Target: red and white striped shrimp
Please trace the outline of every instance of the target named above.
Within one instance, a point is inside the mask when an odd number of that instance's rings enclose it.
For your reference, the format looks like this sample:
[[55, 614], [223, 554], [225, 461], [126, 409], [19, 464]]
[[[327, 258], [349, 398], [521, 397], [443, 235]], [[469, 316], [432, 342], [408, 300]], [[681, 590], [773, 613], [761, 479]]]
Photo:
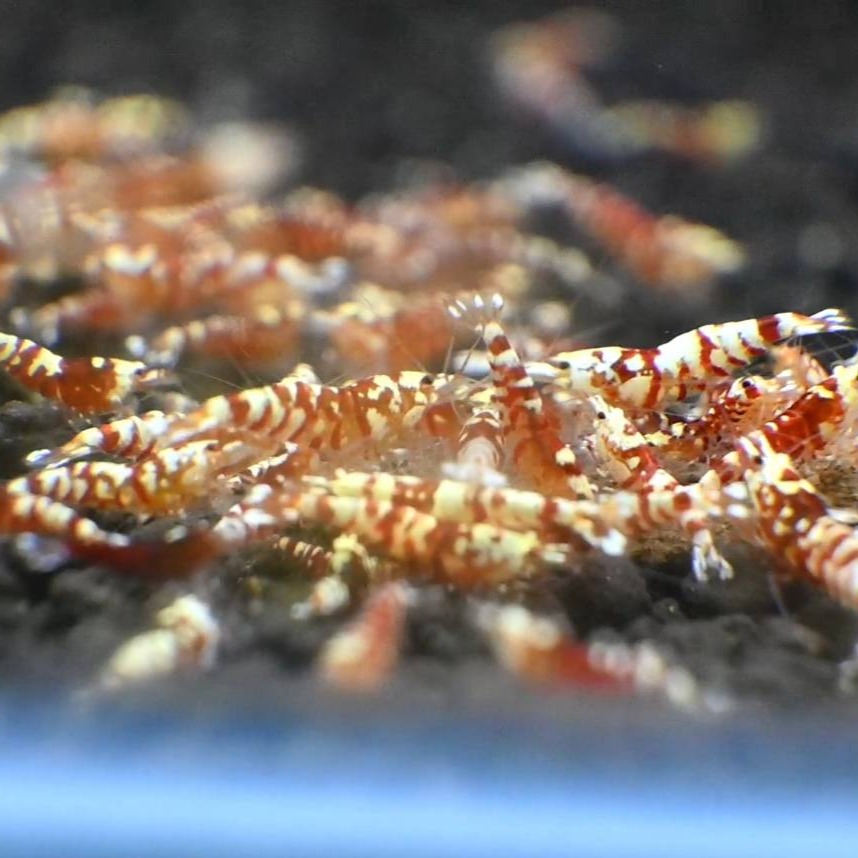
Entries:
[[571, 549], [562, 543], [545, 543], [540, 533], [530, 530], [512, 530], [484, 522], [467, 523], [446, 521], [410, 506], [365, 497], [339, 496], [300, 486], [275, 490], [271, 486], [260, 485], [251, 490], [246, 498], [230, 510], [213, 529], [212, 535], [224, 552], [271, 535], [285, 526], [299, 522], [324, 525], [338, 532], [348, 532], [370, 551], [394, 561], [420, 576], [465, 587], [488, 585], [531, 574], [547, 565], [565, 562]]
[[322, 333], [331, 342], [344, 366], [364, 372], [398, 372], [408, 367], [428, 365], [439, 360], [448, 350], [452, 339], [452, 326], [444, 305], [437, 295], [422, 296], [384, 289], [374, 284], [360, 284], [354, 291], [352, 299], [328, 310], [313, 311], [307, 326], [315, 333]]
[[[299, 315], [297, 303], [316, 293], [338, 291], [348, 273], [343, 261], [331, 259], [313, 266], [291, 255], [270, 256], [259, 252], [238, 252], [219, 236], [208, 236], [194, 247], [163, 249], [152, 243], [135, 246], [115, 242], [90, 254], [87, 260], [86, 278], [98, 287], [44, 305], [33, 311], [16, 313], [12, 321], [29, 331], [35, 331], [43, 339], [53, 343], [61, 332], [76, 329], [122, 331], [132, 331], [148, 321], [190, 314], [203, 308], [213, 308], [227, 315], [248, 313], [270, 304], [283, 314]], [[130, 342], [137, 351], [145, 350], [138, 337]]]
[[319, 385], [290, 376], [275, 384], [211, 398], [194, 411], [175, 420], [160, 440], [160, 447], [172, 446], [191, 439], [217, 437], [234, 437], [263, 438], [280, 443], [294, 441], [316, 449], [340, 450], [348, 445], [363, 441], [378, 442], [423, 428], [432, 435], [452, 432], [455, 415], [451, 406], [446, 407], [439, 402], [439, 394], [450, 381], [449, 377], [409, 371], [391, 375], [379, 375], [348, 382], [340, 386]]
[[[600, 495], [597, 500], [599, 520], [602, 527], [612, 528], [629, 537], [636, 537], [664, 528], [678, 528], [692, 537], [692, 543], [701, 540], [697, 564], [693, 567], [696, 574], [703, 576], [708, 567], [718, 568], [723, 561], [718, 554], [709, 554], [711, 544], [705, 535], [696, 535], [707, 529], [706, 522], [722, 517], [724, 503], [722, 482], [714, 471], [707, 471], [696, 484], [662, 487], [652, 486], [646, 491], [620, 491]], [[725, 568], [718, 573], [729, 576], [729, 571]]]
[[[251, 431], [246, 424], [238, 421], [230, 423], [231, 402], [236, 399], [243, 400], [236, 405], [237, 413], [248, 415], [246, 399], [255, 400], [270, 393], [270, 388], [257, 388], [239, 392], [230, 396], [215, 396], [184, 415], [178, 411], [167, 414], [161, 411], [153, 411], [120, 419], [83, 430], [62, 446], [54, 450], [36, 450], [27, 457], [27, 463], [32, 466], [55, 465], [96, 452], [127, 458], [142, 458], [157, 449], [162, 449], [192, 440], [207, 439], [214, 437], [225, 439]], [[294, 381], [316, 390], [322, 388], [315, 379], [315, 375], [307, 365], [299, 364], [281, 381], [281, 385]], [[270, 436], [253, 426], [253, 433], [257, 441]], [[173, 437], [173, 426], [181, 422], [182, 438]], [[196, 423], [196, 432], [188, 428], [189, 420]], [[219, 421], [214, 418], [217, 414], [226, 415]]]
[[706, 325], [682, 334], [657, 347], [643, 349], [611, 347], [562, 352], [547, 358], [543, 363], [527, 365], [533, 377], [554, 383], [583, 395], [600, 394], [611, 404], [627, 407], [655, 409], [704, 391], [714, 383], [727, 379], [734, 372], [747, 366], [770, 351], [772, 346], [792, 337], [815, 333], [851, 330], [853, 326], [841, 311], [828, 309], [810, 316], [789, 312], [734, 322]]
[[189, 117], [178, 102], [148, 94], [130, 95], [97, 100], [92, 92], [76, 87], [60, 90], [47, 101], [10, 110], [0, 116], [0, 151], [51, 161], [124, 157], [158, 150], [188, 131]]
[[612, 555], [621, 554], [625, 547], [625, 539], [616, 531], [602, 523], [597, 501], [572, 499], [547, 495], [539, 492], [500, 487], [459, 480], [427, 480], [408, 475], [338, 471], [332, 478], [310, 476], [305, 479], [305, 485], [338, 497], [362, 498], [367, 501], [410, 507], [443, 522], [485, 523], [511, 530], [538, 530], [549, 541], [570, 543], [570, 547], [590, 547]]
[[334, 540], [330, 549], [294, 536], [283, 536], [272, 545], [277, 553], [277, 559], [285, 561], [287, 569], [294, 568], [303, 571], [313, 583], [307, 598], [293, 604], [290, 609], [292, 618], [301, 619], [330, 615], [349, 605], [353, 598], [344, 573], [358, 560], [364, 572], [371, 572], [374, 567], [374, 562], [359, 543], [347, 534], [342, 534]]
[[721, 162], [743, 155], [757, 144], [760, 134], [760, 120], [755, 106], [745, 101], [720, 101], [693, 107], [660, 100], [637, 100], [606, 106], [585, 76], [589, 64], [601, 64], [613, 54], [620, 30], [616, 21], [601, 11], [575, 9], [552, 14], [537, 20], [507, 25], [491, 37], [491, 54], [495, 76], [503, 94], [540, 119], [569, 144], [602, 158], [620, 158], [655, 149], [702, 163]]
[[467, 277], [472, 279], [495, 269], [516, 268], [528, 273], [551, 273], [575, 289], [585, 283], [592, 271], [589, 261], [579, 249], [559, 245], [547, 238], [526, 233], [522, 230], [528, 210], [499, 186], [461, 185], [440, 182], [430, 184], [416, 191], [399, 192], [371, 200], [361, 208], [363, 219], [357, 219], [351, 229], [352, 234], [365, 238], [369, 251], [356, 264], [362, 275], [386, 286], [413, 293], [416, 286], [449, 292]]
[[743, 483], [738, 484], [734, 493], [741, 498], [746, 494], [752, 508], [727, 506], [727, 512], [742, 526], [751, 528], [755, 537], [777, 562], [793, 575], [812, 578], [837, 600], [850, 608], [858, 608], [858, 536], [854, 529], [833, 516], [823, 497], [811, 483], [800, 476], [791, 457], [775, 450], [762, 432], [753, 432], [737, 441], [736, 449], [743, 469]]
[[765, 437], [774, 451], [787, 454], [794, 459], [800, 460], [818, 451], [831, 449], [833, 445], [849, 459], [855, 461], [854, 450], [848, 449], [850, 437], [854, 441], [851, 425], [844, 427], [858, 407], [858, 365], [841, 365], [833, 368], [831, 375], [818, 384], [814, 384], [788, 407], [758, 428]]
[[329, 576], [333, 567], [334, 552], [319, 545], [290, 536], [283, 536], [274, 545], [278, 555], [288, 562], [305, 571], [315, 580], [322, 580]]
[[713, 228], [702, 224], [689, 222], [673, 215], [656, 216], [610, 187], [582, 177], [566, 174], [566, 196], [563, 203], [572, 219], [607, 249], [624, 267], [641, 280], [653, 286], [668, 289], [706, 282], [719, 275], [739, 269], [744, 261], [741, 247]]
[[63, 328], [111, 329], [125, 327], [150, 317], [160, 307], [181, 307], [182, 293], [172, 287], [182, 267], [176, 260], [193, 259], [197, 267], [203, 270], [232, 259], [236, 254], [218, 235], [215, 227], [234, 200], [222, 198], [196, 204], [148, 208], [132, 212], [121, 212], [112, 207], [92, 213], [80, 209], [79, 200], [64, 217], [54, 216], [60, 222], [40, 228], [45, 235], [20, 239], [37, 245], [29, 254], [53, 256], [48, 271], [76, 272], [99, 286], [32, 309], [19, 307], [10, 310], [10, 320], [17, 329], [37, 334], [42, 341], [54, 343]]
[[548, 565], [565, 562], [570, 550], [563, 544], [544, 543], [541, 535], [533, 531], [515, 531], [480, 522], [469, 524], [444, 521], [410, 507], [360, 498], [338, 497], [302, 491], [295, 500], [295, 508], [302, 520], [326, 525], [351, 532], [369, 549], [398, 562], [419, 575], [465, 587], [486, 585], [529, 575]]
[[[596, 412], [594, 425], [598, 452], [618, 486], [637, 495], [643, 507], [649, 497], [672, 498], [677, 500], [683, 496], [685, 489], [674, 476], [662, 467], [647, 440], [621, 409], [608, 405], [600, 396], [593, 396], [590, 401]], [[697, 578], [705, 579], [711, 569], [722, 579], [733, 577], [733, 569], [716, 549], [709, 526], [712, 510], [691, 506], [676, 517], [675, 522], [692, 541], [692, 570]]]
[[123, 690], [131, 686], [174, 674], [183, 669], [204, 670], [211, 668], [216, 660], [221, 637], [220, 626], [207, 605], [194, 595], [184, 595], [159, 611], [155, 619], [156, 628], [134, 636], [119, 647], [100, 671], [92, 690], [98, 692], [111, 692]]
[[7, 535], [29, 533], [61, 539], [73, 550], [99, 548], [106, 549], [109, 557], [111, 551], [126, 548], [131, 544], [126, 536], [105, 531], [89, 519], [82, 516], [70, 506], [45, 497], [26, 492], [8, 491], [4, 485], [0, 490], [0, 533]]
[[112, 358], [96, 357], [64, 358], [30, 340], [8, 334], [0, 334], [0, 367], [24, 387], [80, 413], [90, 414], [114, 410], [132, 394], [163, 381], [166, 377], [164, 370], [152, 368], [141, 362]]
[[715, 454], [723, 448], [730, 449], [735, 438], [743, 432], [756, 427], [776, 410], [777, 403], [784, 404], [790, 399], [783, 393], [783, 385], [781, 379], [756, 376], [745, 376], [734, 381], [728, 387], [725, 382], [708, 391], [708, 407], [699, 419], [687, 420], [673, 420], [667, 429], [646, 434], [647, 441], [657, 447], [663, 456], [678, 456], [687, 461], [697, 461]]
[[[794, 462], [799, 462], [823, 451], [828, 454], [841, 456], [848, 461], [854, 461], [854, 433], [852, 425], [858, 404], [858, 365], [842, 365], [834, 367], [830, 376], [810, 387], [791, 404], [755, 430], [775, 452], [788, 455]], [[743, 472], [743, 460], [735, 450], [726, 455], [715, 465], [723, 480], [728, 482], [740, 480]]]
[[571, 447], [561, 439], [559, 421], [547, 412], [542, 396], [497, 318], [503, 306], [503, 298], [495, 293], [488, 308], [480, 295], [473, 296], [470, 306], [461, 300], [450, 306], [449, 311], [456, 319], [474, 321], [486, 344], [493, 388], [492, 399], [500, 411], [507, 457], [519, 474], [532, 481], [550, 494], [567, 494], [570, 490], [582, 497], [592, 497], [593, 489], [583, 472]]
[[173, 418], [162, 411], [154, 410], [140, 415], [134, 415], [82, 430], [64, 445], [53, 450], [45, 449], [32, 451], [24, 460], [29, 467], [59, 465], [95, 452], [126, 458], [141, 458], [152, 452]]
[[136, 463], [85, 461], [45, 469], [8, 481], [4, 491], [11, 495], [39, 495], [76, 507], [122, 510], [146, 515], [178, 512], [211, 495], [216, 489], [218, 477], [233, 472], [258, 456], [258, 448], [236, 441], [223, 444], [210, 440], [194, 441], [156, 451]]
[[184, 355], [191, 354], [212, 358], [240, 360], [244, 364], [257, 364], [288, 358], [297, 349], [300, 326], [306, 315], [306, 305], [299, 301], [291, 301], [284, 307], [267, 304], [254, 308], [244, 315], [215, 315], [167, 328], [150, 341], [136, 335], [126, 338], [126, 347], [131, 354], [145, 359], [148, 364], [158, 366], [174, 366]]
[[409, 588], [403, 581], [392, 581], [384, 584], [370, 596], [355, 619], [326, 643], [318, 658], [317, 665], [323, 680], [343, 690], [363, 692], [375, 690], [390, 677], [399, 658], [409, 600]]
[[303, 374], [291, 374], [276, 384], [213, 397], [185, 416], [155, 411], [84, 430], [56, 451], [36, 451], [30, 458], [30, 464], [53, 464], [96, 451], [127, 457], [139, 457], [157, 449], [164, 449], [193, 440], [227, 439], [242, 437], [275, 442], [298, 440], [309, 446], [336, 449], [362, 439], [377, 441], [400, 432], [414, 430], [425, 416], [429, 432], [451, 432], [453, 416], [440, 404], [437, 413], [426, 414], [435, 404], [448, 379], [417, 372], [406, 372], [393, 376], [374, 376], [347, 383], [341, 387], [327, 386], [303, 380]]
[[678, 486], [677, 481], [663, 469], [648, 441], [621, 409], [610, 405], [600, 396], [592, 395], [589, 402], [594, 411], [595, 446], [601, 461], [619, 488], [627, 490], [640, 490], [648, 486]]
[[503, 461], [505, 445], [503, 418], [497, 406], [489, 404], [475, 406], [462, 424], [456, 443], [456, 461], [445, 463], [442, 468], [445, 476], [475, 483], [503, 485], [508, 480], [500, 469]]
[[497, 183], [498, 189], [524, 206], [548, 205], [562, 209], [571, 220], [603, 246], [625, 268], [642, 281], [656, 288], [675, 291], [693, 285], [703, 285], [720, 275], [735, 271], [743, 265], [744, 255], [739, 245], [711, 227], [687, 221], [672, 215], [656, 216], [612, 187], [548, 164], [536, 163], [514, 171]]
[[623, 672], [609, 669], [604, 659], [600, 665], [591, 657], [589, 645], [576, 639], [566, 625], [552, 618], [536, 615], [521, 605], [498, 605], [483, 603], [476, 608], [476, 621], [490, 642], [498, 659], [508, 671], [522, 680], [557, 687], [568, 686], [619, 693], [633, 691], [631, 663]]
[[780, 382], [785, 394], [802, 392], [812, 385], [819, 384], [828, 377], [829, 372], [819, 359], [803, 349], [798, 345], [786, 343], [775, 347], [771, 351], [774, 377]]
[[316, 451], [290, 442], [279, 445], [279, 451], [275, 455], [259, 459], [231, 478], [230, 483], [233, 488], [240, 488], [244, 486], [262, 484], [276, 486], [295, 480], [311, 472], [318, 463], [319, 455]]

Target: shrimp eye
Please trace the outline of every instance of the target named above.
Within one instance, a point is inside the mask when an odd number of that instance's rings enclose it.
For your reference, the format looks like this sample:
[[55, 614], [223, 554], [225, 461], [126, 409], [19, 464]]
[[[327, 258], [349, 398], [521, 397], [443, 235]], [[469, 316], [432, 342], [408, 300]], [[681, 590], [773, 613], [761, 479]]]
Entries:
[[553, 362], [555, 367], [561, 370], [569, 370], [571, 367], [571, 362], [564, 360], [560, 361]]

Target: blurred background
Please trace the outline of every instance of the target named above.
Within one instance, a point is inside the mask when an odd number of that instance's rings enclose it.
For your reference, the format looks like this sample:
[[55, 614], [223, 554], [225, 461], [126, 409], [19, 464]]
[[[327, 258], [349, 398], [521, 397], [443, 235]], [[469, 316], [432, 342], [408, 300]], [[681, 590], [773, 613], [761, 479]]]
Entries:
[[[737, 287], [724, 283], [707, 307], [707, 321], [775, 310], [850, 304], [855, 287], [856, 251], [848, 239], [857, 224], [852, 203], [858, 172], [858, 62], [854, 49], [857, 13], [847, 3], [823, 2], [786, 9], [779, 3], [604, 2], [596, 5], [618, 23], [617, 46], [607, 60], [586, 69], [586, 79], [607, 105], [628, 99], [660, 98], [693, 105], [720, 99], [744, 99], [758, 108], [764, 125], [764, 144], [747, 158], [715, 170], [659, 153], [616, 159], [578, 145], [500, 96], [492, 72], [488, 37], [500, 27], [562, 10], [565, 4], [542, 0], [404, 3], [393, 0], [294, 0], [248, 4], [190, 0], [182, 3], [75, 3], [56, 7], [45, 2], [3, 3], [0, 62], [3, 104], [13, 106], [39, 100], [57, 86], [72, 83], [110, 94], [149, 90], [187, 101], [203, 122], [248, 118], [285, 122], [302, 140], [302, 168], [292, 181], [323, 186], [352, 198], [392, 186], [403, 164], [430, 161], [449, 165], [464, 179], [492, 176], [508, 165], [546, 158], [611, 181], [652, 210], [677, 214], [715, 226], [750, 247], [750, 263]], [[614, 334], [620, 336], [652, 297], [636, 295], [619, 311]], [[668, 300], [661, 332], [639, 332], [638, 339], [651, 339], [686, 322]]]
[[[393, 158], [436, 158], [470, 173], [491, 173], [511, 161], [558, 154], [547, 135], [516, 126], [498, 102], [488, 73], [486, 38], [497, 27], [564, 9], [565, 4], [543, 0], [475, 0], [470, 3], [318, 0], [242, 4], [219, 0], [131, 4], [96, 2], [55, 5], [35, 0], [25, 3], [4, 2], [0, 58], [4, 102], [10, 106], [40, 99], [56, 85], [76, 83], [111, 93], [150, 90], [187, 100], [205, 118], [241, 117], [286, 119], [299, 127], [309, 143], [307, 179], [359, 194], [384, 184]], [[785, 10], [781, 3], [716, 0], [708, 4], [608, 2], [593, 5], [617, 15], [625, 33], [615, 61], [599, 73], [599, 89], [607, 101], [647, 95], [691, 101], [725, 97], [747, 98], [765, 106], [774, 120], [773, 144], [778, 151], [798, 152], [844, 150], [856, 141], [855, 14], [848, 3], [821, 2]]]

